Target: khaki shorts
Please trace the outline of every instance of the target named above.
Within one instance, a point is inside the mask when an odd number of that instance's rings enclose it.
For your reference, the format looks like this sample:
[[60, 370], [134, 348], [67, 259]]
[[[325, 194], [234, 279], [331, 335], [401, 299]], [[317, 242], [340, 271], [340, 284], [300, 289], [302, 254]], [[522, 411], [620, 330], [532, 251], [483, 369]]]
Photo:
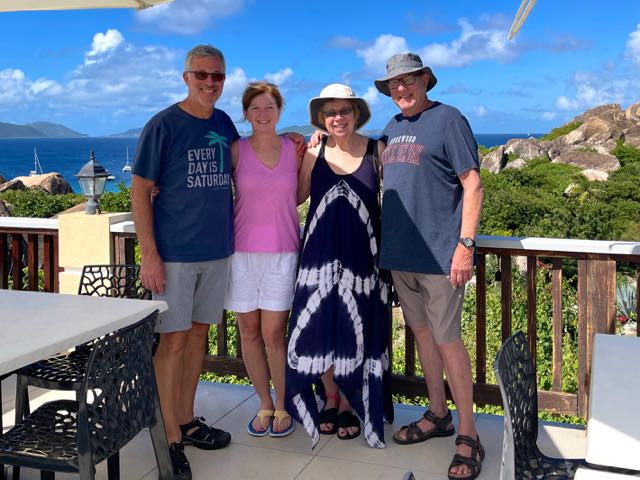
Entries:
[[201, 262], [165, 262], [165, 276], [166, 282], [164, 295], [153, 294], [154, 300], [165, 300], [169, 306], [168, 310], [159, 314], [156, 330], [159, 333], [169, 333], [188, 330], [192, 328], [192, 321], [205, 324], [212, 324], [219, 323], [222, 318], [223, 304], [229, 276], [229, 257], [217, 260]]
[[461, 316], [464, 297], [465, 287], [452, 287], [447, 276], [443, 275], [396, 271], [392, 271], [393, 283], [399, 298], [406, 324], [411, 328], [428, 326], [431, 330], [436, 344], [445, 344], [461, 339]]

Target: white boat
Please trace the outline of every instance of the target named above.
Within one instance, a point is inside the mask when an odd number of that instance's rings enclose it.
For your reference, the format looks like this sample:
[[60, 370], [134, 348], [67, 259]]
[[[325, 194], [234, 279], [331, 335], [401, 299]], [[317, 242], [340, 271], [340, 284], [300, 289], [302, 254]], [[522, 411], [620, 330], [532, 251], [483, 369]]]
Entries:
[[37, 152], [35, 146], [34, 149], [34, 166], [33, 170], [30, 171], [29, 176], [39, 175], [43, 174], [43, 170], [38, 157]]
[[122, 171], [127, 173], [131, 173], [131, 166], [129, 162], [129, 155], [128, 148], [127, 146], [126, 155], [126, 163], [124, 167], [123, 165]]

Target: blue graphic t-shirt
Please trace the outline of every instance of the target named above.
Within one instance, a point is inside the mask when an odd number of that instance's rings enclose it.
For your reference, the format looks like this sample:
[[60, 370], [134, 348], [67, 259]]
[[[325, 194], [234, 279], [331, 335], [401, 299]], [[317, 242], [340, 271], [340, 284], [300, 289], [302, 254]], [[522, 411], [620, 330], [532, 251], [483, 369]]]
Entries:
[[382, 221], [381, 257], [380, 266], [386, 269], [420, 273], [449, 275], [452, 257], [460, 237], [463, 189], [458, 176], [467, 171], [479, 168], [476, 142], [466, 118], [455, 108], [436, 102], [427, 109], [413, 117], [406, 117], [401, 114], [394, 116], [384, 129], [382, 139], [387, 145], [382, 157], [384, 177], [384, 187]]
[[133, 167], [133, 173], [156, 182], [161, 192], [153, 199], [154, 235], [160, 255], [165, 262], [187, 262], [208, 261], [224, 258], [233, 253], [233, 212], [231, 178], [232, 165], [230, 147], [232, 142], [239, 138], [236, 128], [228, 115], [217, 108], [209, 119], [202, 119], [192, 116], [175, 104], [158, 113], [147, 123], [140, 137]]

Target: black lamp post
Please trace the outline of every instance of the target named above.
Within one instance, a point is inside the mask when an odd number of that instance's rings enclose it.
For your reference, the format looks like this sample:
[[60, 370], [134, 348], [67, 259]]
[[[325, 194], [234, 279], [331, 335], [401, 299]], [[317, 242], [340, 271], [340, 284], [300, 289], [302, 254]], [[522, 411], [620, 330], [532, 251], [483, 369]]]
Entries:
[[95, 161], [95, 156], [93, 148], [90, 154], [90, 159], [80, 170], [75, 176], [78, 180], [83, 194], [87, 199], [85, 211], [86, 215], [92, 215], [96, 213], [99, 208], [99, 198], [104, 192], [106, 182], [109, 174], [104, 167]]

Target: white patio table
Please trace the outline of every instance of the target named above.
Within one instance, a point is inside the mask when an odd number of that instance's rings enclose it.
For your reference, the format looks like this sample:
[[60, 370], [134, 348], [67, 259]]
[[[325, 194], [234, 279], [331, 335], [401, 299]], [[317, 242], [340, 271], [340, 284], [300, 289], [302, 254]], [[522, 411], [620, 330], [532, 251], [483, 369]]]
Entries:
[[640, 403], [640, 338], [627, 336], [596, 334], [593, 352], [587, 433], [587, 447], [586, 460], [590, 463], [601, 465], [640, 470], [640, 418], [637, 414], [637, 407]]
[[166, 302], [123, 299], [115, 298], [9, 290], [0, 290], [0, 375], [66, 350], [75, 346], [134, 323], [156, 310], [164, 311], [168, 308]]
[[594, 470], [583, 467], [577, 469], [574, 480], [628, 480], [636, 477], [629, 475], [619, 473], [615, 473], [606, 471]]
[[[38, 360], [43, 359], [83, 343], [137, 322], [156, 310], [165, 311], [168, 307], [166, 302], [64, 294], [8, 290], [0, 290], [0, 374], [7, 373]], [[168, 446], [164, 440], [154, 445], [161, 480], [174, 478], [171, 468]]]

